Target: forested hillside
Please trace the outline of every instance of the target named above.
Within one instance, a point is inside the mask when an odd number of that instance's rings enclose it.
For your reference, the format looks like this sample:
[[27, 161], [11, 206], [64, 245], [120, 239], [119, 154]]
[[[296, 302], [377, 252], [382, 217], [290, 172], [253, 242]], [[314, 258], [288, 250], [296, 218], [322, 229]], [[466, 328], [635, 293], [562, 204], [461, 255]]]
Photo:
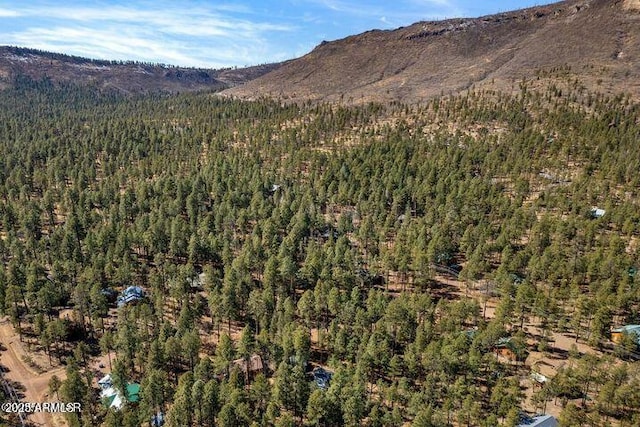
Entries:
[[[517, 425], [521, 410], [533, 413], [556, 407], [562, 426], [639, 425], [640, 375], [633, 338], [612, 346], [609, 331], [619, 325], [639, 323], [638, 243], [640, 238], [639, 105], [624, 96], [610, 97], [589, 92], [565, 69], [552, 69], [557, 84], [544, 88], [523, 80], [516, 95], [487, 90], [434, 99], [421, 105], [371, 104], [353, 107], [317, 104], [284, 104], [269, 100], [245, 102], [203, 94], [131, 96], [24, 79], [0, 93], [0, 308], [33, 354], [47, 354], [47, 367], [65, 365], [64, 377], [50, 382], [50, 393], [67, 402], [82, 402], [83, 412], [66, 414], [68, 425], [140, 426], [161, 412], [168, 426], [493, 426]], [[98, 397], [97, 377], [111, 371], [114, 387], [126, 395], [127, 382], [140, 383], [140, 401], [108, 410]], [[563, 363], [541, 387], [529, 386], [531, 353], [549, 365]], [[113, 296], [134, 285], [142, 288], [145, 297], [117, 306]], [[314, 380], [312, 370], [321, 366], [333, 375], [326, 381]], [[498, 350], [507, 342], [515, 357], [511, 361]], [[562, 336], [577, 344], [566, 352], [559, 345]]]
[[142, 62], [98, 60], [32, 49], [9, 46], [0, 46], [0, 89], [12, 86], [15, 81], [25, 77], [37, 80], [45, 79], [53, 82], [76, 83], [94, 86], [96, 90], [113, 90], [125, 93], [141, 93], [162, 92], [173, 93], [199, 91], [220, 91], [249, 81], [278, 68], [282, 64], [278, 63], [239, 68], [213, 69], [190, 68]]

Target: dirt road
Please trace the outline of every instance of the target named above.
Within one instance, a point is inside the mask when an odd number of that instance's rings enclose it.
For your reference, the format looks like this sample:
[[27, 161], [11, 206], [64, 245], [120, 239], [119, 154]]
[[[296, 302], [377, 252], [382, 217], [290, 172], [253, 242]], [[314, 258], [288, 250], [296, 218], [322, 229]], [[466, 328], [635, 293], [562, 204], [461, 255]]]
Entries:
[[[0, 343], [4, 346], [5, 350], [0, 352], [0, 364], [7, 370], [3, 375], [8, 381], [18, 383], [22, 385], [25, 389], [18, 392], [24, 396], [21, 401], [28, 402], [44, 402], [56, 400], [54, 397], [49, 397], [48, 384], [51, 378], [55, 375], [63, 379], [66, 371], [61, 367], [56, 367], [41, 373], [38, 372], [26, 364], [23, 359], [27, 354], [18, 336], [15, 332], [12, 326], [5, 318], [0, 321]], [[33, 413], [28, 416], [28, 420], [33, 423], [40, 426], [60, 426], [65, 425], [62, 421], [60, 417], [47, 413]]]

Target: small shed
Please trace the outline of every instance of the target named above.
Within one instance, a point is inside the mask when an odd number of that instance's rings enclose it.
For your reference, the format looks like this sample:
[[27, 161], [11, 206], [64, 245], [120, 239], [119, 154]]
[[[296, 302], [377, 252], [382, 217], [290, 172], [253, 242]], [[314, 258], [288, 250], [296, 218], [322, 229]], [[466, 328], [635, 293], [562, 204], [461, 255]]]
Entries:
[[630, 324], [631, 325], [626, 325], [612, 330], [611, 335], [611, 341], [619, 345], [623, 340], [624, 336], [632, 334], [635, 336], [636, 341], [640, 346], [640, 325]]
[[140, 398], [140, 384], [136, 383], [129, 383], [126, 388], [127, 394], [127, 401], [131, 403], [135, 403], [139, 402]]
[[243, 358], [237, 359], [233, 361], [233, 364], [238, 367], [240, 371], [244, 374], [246, 378], [252, 377], [260, 373], [264, 372], [264, 367], [263, 362], [261, 356], [257, 354], [252, 354], [248, 361]]
[[161, 427], [165, 424], [164, 417], [164, 413], [162, 412], [158, 412], [158, 413], [151, 417], [151, 426], [154, 427]]
[[130, 286], [124, 290], [117, 300], [117, 305], [119, 308], [132, 303], [139, 301], [144, 298], [145, 294], [143, 289], [138, 286]]
[[321, 389], [325, 390], [329, 387], [332, 376], [332, 373], [328, 371], [321, 367], [318, 367], [313, 370], [313, 374], [314, 380], [317, 386]]

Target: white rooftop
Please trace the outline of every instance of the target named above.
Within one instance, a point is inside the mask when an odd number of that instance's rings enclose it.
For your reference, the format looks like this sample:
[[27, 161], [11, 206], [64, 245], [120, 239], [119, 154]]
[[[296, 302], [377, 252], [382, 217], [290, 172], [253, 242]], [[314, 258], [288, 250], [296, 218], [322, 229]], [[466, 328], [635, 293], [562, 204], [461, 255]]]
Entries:
[[110, 397], [115, 395], [118, 393], [116, 389], [113, 387], [109, 387], [107, 388], [102, 390], [100, 394], [100, 398], [102, 399]]
[[516, 427], [556, 427], [559, 425], [557, 421], [553, 416], [549, 415], [541, 415], [532, 418], [532, 422], [528, 424], [521, 424]]
[[99, 380], [98, 379], [98, 384], [99, 384], [102, 390], [104, 390], [112, 386], [112, 380], [110, 374], [108, 374]]

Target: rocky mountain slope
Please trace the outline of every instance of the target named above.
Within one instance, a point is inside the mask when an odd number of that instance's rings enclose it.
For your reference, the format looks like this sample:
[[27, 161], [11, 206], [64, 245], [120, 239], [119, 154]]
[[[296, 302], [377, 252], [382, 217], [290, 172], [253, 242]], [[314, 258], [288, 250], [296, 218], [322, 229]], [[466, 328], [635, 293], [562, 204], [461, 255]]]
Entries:
[[332, 42], [324, 42], [308, 54], [244, 85], [225, 91], [228, 95], [251, 98], [266, 95], [290, 99], [341, 100], [355, 102], [390, 100], [416, 101], [443, 93], [458, 92], [474, 86], [494, 86], [501, 89], [517, 88], [521, 78], [536, 79], [569, 75], [596, 90], [613, 93], [624, 91], [640, 96], [640, 0], [568, 0], [553, 4], [472, 19], [454, 19], [436, 22], [421, 22], [391, 31], [371, 31]]

